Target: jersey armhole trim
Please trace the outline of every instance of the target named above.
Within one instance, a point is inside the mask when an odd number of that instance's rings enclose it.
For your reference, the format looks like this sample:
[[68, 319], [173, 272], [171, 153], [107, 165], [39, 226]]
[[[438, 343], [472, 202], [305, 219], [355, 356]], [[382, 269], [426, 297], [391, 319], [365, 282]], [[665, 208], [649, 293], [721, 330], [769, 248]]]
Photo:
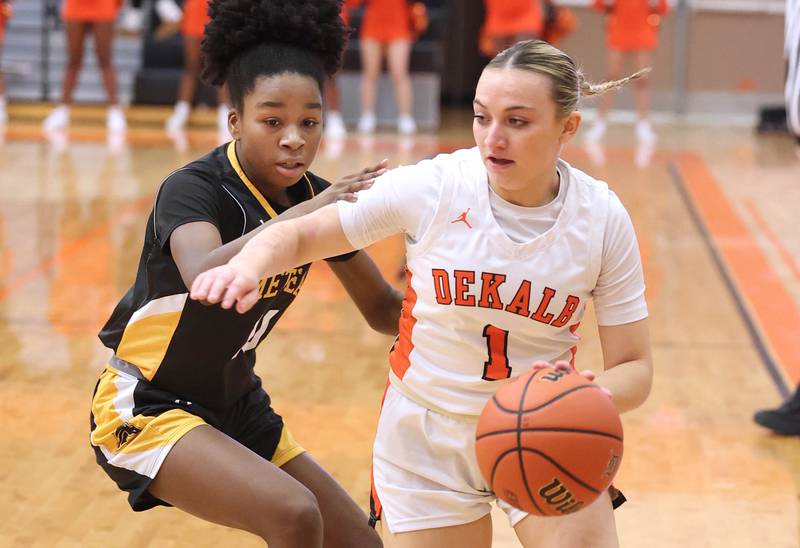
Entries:
[[450, 197], [452, 196], [455, 186], [454, 182], [450, 180], [449, 166], [445, 165], [442, 170], [440, 189], [436, 209], [428, 225], [424, 230], [416, 242], [410, 242], [406, 236], [406, 249], [415, 253], [424, 253], [436, 238], [443, 231], [443, 226], [442, 219], [446, 217], [449, 212]]
[[587, 273], [589, 277], [587, 281], [592, 294], [597, 285], [602, 268], [604, 245], [612, 192], [605, 183], [599, 183], [603, 186], [597, 190], [591, 189], [591, 191], [599, 192], [603, 195], [601, 200], [593, 200], [590, 194], [590, 201], [596, 201], [598, 206], [592, 208], [593, 213], [592, 218], [591, 227], [598, 227], [597, 231], [593, 233], [590, 239], [590, 267]]

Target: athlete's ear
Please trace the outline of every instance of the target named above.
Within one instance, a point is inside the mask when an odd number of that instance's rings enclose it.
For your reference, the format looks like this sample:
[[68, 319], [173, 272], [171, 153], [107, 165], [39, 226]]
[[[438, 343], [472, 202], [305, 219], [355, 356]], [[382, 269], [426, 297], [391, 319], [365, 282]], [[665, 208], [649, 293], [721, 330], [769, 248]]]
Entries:
[[573, 138], [577, 132], [581, 122], [581, 114], [577, 111], [573, 111], [561, 121], [562, 125], [562, 131], [559, 140], [559, 144], [563, 146]]
[[235, 108], [231, 108], [228, 113], [228, 129], [233, 139], [238, 141], [240, 139], [241, 127], [240, 128], [241, 120], [238, 112]]

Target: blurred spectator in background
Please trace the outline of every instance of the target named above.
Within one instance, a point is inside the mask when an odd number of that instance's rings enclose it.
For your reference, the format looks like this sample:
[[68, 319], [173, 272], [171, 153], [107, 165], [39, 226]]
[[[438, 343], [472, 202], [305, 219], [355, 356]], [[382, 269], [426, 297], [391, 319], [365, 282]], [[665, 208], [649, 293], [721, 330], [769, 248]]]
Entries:
[[501, 51], [522, 40], [535, 39], [541, 38], [544, 30], [544, 15], [541, 2], [537, 0], [484, 0], [485, 12], [485, 20], [480, 35], [479, 48], [482, 54], [487, 57], [493, 57]]
[[576, 29], [577, 23], [574, 13], [571, 9], [558, 5], [552, 0], [542, 0], [543, 18], [543, 24], [542, 39], [555, 46]]
[[[611, 80], [618, 79], [622, 75], [624, 58], [632, 58], [634, 65], [633, 70], [637, 71], [652, 65], [652, 52], [657, 46], [661, 17], [668, 12], [667, 0], [594, 0], [594, 8], [606, 13], [607, 35], [607, 78]], [[635, 80], [635, 97], [638, 120], [636, 126], [636, 135], [639, 142], [645, 144], [653, 143], [656, 137], [649, 120], [650, 99], [648, 78]], [[605, 94], [599, 98], [598, 119], [588, 131], [585, 139], [590, 142], [598, 141], [605, 135], [607, 128], [607, 116], [613, 102], [613, 94]]]
[[[181, 26], [184, 48], [184, 67], [179, 86], [178, 97], [173, 113], [166, 122], [166, 127], [169, 132], [174, 133], [183, 130], [188, 120], [191, 108], [191, 104], [197, 88], [201, 66], [201, 52], [200, 48], [205, 26], [210, 19], [208, 12], [208, 6], [209, 0], [186, 0], [183, 7], [183, 16]], [[218, 92], [217, 126], [220, 133], [228, 133], [228, 115], [229, 109], [227, 94], [224, 87], [219, 87]]]
[[[325, 114], [324, 135], [329, 139], [343, 139], [346, 135], [347, 129], [340, 111], [339, 91], [335, 74], [326, 82], [324, 90]], [[353, 0], [345, 0], [342, 7], [341, 16], [345, 24], [349, 29], [349, 9], [351, 4], [353, 4]]]
[[[142, 32], [145, 26], [146, 14], [144, 7], [145, 0], [130, 0], [123, 8], [118, 27], [121, 32], [128, 34], [138, 34]], [[167, 26], [171, 29], [177, 29], [182, 17], [182, 12], [180, 7], [176, 4], [174, 0], [155, 0], [154, 4], [154, 8], [161, 24], [157, 32], [161, 35], [166, 34], [164, 27]]]
[[0, 0], [0, 126], [5, 125], [8, 119], [7, 114], [5, 92], [5, 81], [1, 67], [5, 27], [12, 14], [12, 8], [10, 0]]
[[389, 71], [394, 87], [398, 110], [397, 128], [400, 133], [407, 135], [416, 133], [416, 124], [412, 116], [412, 91], [409, 67], [412, 42], [427, 28], [427, 18], [425, 5], [421, 2], [410, 2], [406, 0], [351, 0], [347, 3], [352, 6], [364, 3], [365, 7], [359, 38], [362, 68], [362, 94], [361, 101], [362, 111], [358, 125], [359, 132], [366, 135], [375, 131], [377, 121], [375, 114], [376, 92], [383, 57], [387, 58]]
[[787, 63], [787, 70], [785, 86], [785, 96], [787, 119], [787, 125], [790, 132], [800, 145], [800, 0], [787, 0], [785, 12], [785, 33], [784, 52]]
[[109, 105], [106, 117], [106, 128], [112, 132], [119, 132], [126, 129], [126, 121], [118, 100], [116, 76], [112, 64], [112, 47], [114, 32], [114, 24], [119, 6], [117, 0], [64, 0], [62, 14], [65, 23], [68, 53], [68, 63], [63, 82], [62, 101], [46, 118], [43, 124], [45, 131], [66, 127], [71, 119], [69, 107], [82, 65], [86, 38], [91, 34], [93, 39], [97, 59]]

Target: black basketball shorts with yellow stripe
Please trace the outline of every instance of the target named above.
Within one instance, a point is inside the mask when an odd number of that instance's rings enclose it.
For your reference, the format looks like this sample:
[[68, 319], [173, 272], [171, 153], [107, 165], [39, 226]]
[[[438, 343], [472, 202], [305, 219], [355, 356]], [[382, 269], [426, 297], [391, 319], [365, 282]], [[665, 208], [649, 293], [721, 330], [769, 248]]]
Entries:
[[123, 370], [108, 365], [97, 383], [92, 401], [90, 442], [94, 449], [97, 462], [122, 490], [128, 492], [128, 501], [134, 511], [143, 511], [159, 505], [169, 506], [169, 504], [151, 495], [148, 489], [172, 447], [188, 432], [199, 425], [207, 424], [217, 429], [277, 466], [281, 466], [304, 451], [295, 441], [284, 424], [282, 417], [271, 408], [269, 395], [259, 386], [225, 409], [211, 409], [158, 388], [137, 375], [138, 371], [130, 365]]

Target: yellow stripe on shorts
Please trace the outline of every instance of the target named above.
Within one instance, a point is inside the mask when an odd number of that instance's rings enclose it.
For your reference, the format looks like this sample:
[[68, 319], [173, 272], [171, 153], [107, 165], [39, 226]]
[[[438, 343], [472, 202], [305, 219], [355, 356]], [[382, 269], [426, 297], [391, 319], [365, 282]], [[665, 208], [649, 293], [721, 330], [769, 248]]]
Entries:
[[282, 430], [280, 439], [272, 458], [271, 462], [277, 466], [281, 467], [294, 458], [305, 452], [305, 450], [293, 437], [284, 423]]

